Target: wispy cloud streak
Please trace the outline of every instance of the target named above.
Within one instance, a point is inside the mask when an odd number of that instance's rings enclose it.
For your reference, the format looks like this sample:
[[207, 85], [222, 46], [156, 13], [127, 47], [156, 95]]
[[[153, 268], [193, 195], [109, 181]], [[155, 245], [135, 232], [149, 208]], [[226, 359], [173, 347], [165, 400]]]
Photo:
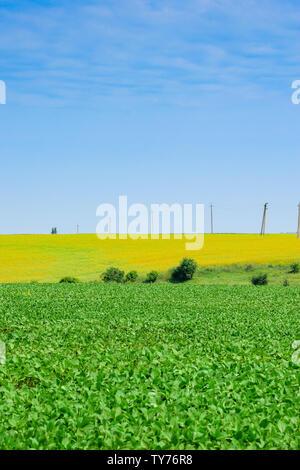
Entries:
[[72, 104], [79, 100], [94, 103], [102, 99], [127, 98], [191, 104], [192, 96], [196, 104], [206, 93], [229, 93], [242, 92], [251, 89], [254, 97], [269, 91], [281, 93], [286, 83], [295, 78], [299, 69], [300, 17], [297, 1], [261, 0], [188, 0], [184, 3], [180, 0], [115, 0], [82, 2], [61, 0], [49, 2], [18, 1], [12, 2], [0, 2], [0, 62], [1, 78], [7, 81], [12, 89], [11, 96], [17, 102], [27, 102], [26, 96], [38, 103]]

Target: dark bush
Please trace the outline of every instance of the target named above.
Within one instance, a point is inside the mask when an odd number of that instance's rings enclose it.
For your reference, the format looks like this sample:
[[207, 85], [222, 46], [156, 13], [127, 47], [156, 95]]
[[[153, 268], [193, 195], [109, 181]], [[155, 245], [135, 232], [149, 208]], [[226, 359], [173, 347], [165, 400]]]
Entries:
[[131, 271], [127, 273], [125, 277], [125, 282], [136, 282], [137, 278], [138, 278], [138, 274], [137, 271]]
[[112, 281], [120, 283], [123, 281], [124, 277], [124, 271], [118, 270], [120, 269], [113, 267], [111, 267], [107, 269], [105, 273], [103, 273], [102, 277], [104, 281], [104, 282], [108, 282]]
[[193, 276], [197, 268], [197, 264], [195, 260], [188, 258], [184, 258], [179, 266], [175, 268], [172, 274], [171, 279], [173, 282], [185, 282], [192, 279]]
[[67, 276], [63, 278], [58, 282], [63, 283], [76, 283], [80, 282], [78, 278]]
[[287, 279], [285, 279], [283, 283], [283, 286], [287, 287], [288, 285], [289, 287], [289, 283]]
[[152, 271], [148, 273], [146, 278], [146, 282], [148, 283], [152, 283], [156, 282], [157, 278], [158, 280], [159, 273], [156, 271]]
[[252, 277], [251, 281], [253, 285], [267, 285], [268, 283], [268, 278], [267, 274], [259, 274], [257, 275]]
[[295, 274], [299, 273], [300, 269], [300, 267], [299, 263], [292, 263], [290, 269], [291, 267], [290, 272], [290, 273]]

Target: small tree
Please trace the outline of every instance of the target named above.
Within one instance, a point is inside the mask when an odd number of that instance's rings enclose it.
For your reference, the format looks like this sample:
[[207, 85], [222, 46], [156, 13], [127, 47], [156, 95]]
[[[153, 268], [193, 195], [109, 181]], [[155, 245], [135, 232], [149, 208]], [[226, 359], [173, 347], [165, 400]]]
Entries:
[[80, 282], [78, 278], [67, 276], [63, 278], [58, 282], [63, 283], [76, 283]]
[[157, 278], [158, 280], [159, 273], [156, 271], [152, 271], [148, 273], [146, 278], [146, 282], [148, 283], [152, 283], [156, 282]]
[[172, 274], [171, 279], [174, 282], [185, 282], [192, 279], [195, 272], [197, 268], [197, 264], [195, 260], [188, 258], [184, 258], [179, 266], [175, 268], [175, 269]]
[[252, 277], [251, 281], [253, 285], [267, 285], [268, 283], [268, 278], [267, 274], [259, 274], [257, 275]]
[[106, 282], [110, 282], [112, 281], [120, 283], [123, 281], [124, 275], [124, 271], [121, 271], [120, 269], [113, 267], [111, 267], [107, 269], [105, 273], [103, 273], [102, 277], [105, 283]]
[[138, 275], [137, 271], [131, 271], [127, 273], [125, 277], [125, 282], [135, 282], [137, 280], [138, 276]]
[[51, 232], [51, 234], [57, 234], [57, 227], [52, 227]]
[[300, 267], [299, 263], [295, 263], [291, 264], [291, 266], [290, 273], [295, 274], [299, 273], [300, 269]]

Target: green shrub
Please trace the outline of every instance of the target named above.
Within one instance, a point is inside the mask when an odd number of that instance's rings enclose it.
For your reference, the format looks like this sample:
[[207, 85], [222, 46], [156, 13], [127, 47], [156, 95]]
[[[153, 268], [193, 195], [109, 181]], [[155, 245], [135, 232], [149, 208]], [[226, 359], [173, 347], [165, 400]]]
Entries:
[[80, 282], [78, 278], [67, 276], [63, 278], [58, 282], [63, 283], [76, 283]]
[[289, 286], [289, 283], [287, 279], [285, 279], [283, 283], [283, 286]]
[[104, 282], [108, 282], [112, 281], [120, 283], [123, 281], [124, 277], [124, 271], [121, 271], [120, 269], [113, 267], [111, 267], [106, 270], [106, 271], [102, 276]]
[[251, 281], [253, 285], [267, 285], [268, 283], [268, 275], [262, 273], [252, 277]]
[[127, 273], [125, 277], [125, 282], [136, 282], [137, 278], [138, 278], [138, 274], [137, 271], [131, 271]]
[[171, 281], [176, 282], [185, 282], [192, 279], [193, 276], [197, 268], [197, 264], [195, 260], [188, 258], [184, 258], [179, 266], [175, 268], [173, 272], [171, 277]]
[[158, 280], [159, 273], [156, 271], [152, 271], [148, 273], [146, 278], [146, 282], [148, 283], [152, 283], [156, 282], [157, 278]]
[[299, 263], [295, 263], [291, 264], [291, 266], [290, 273], [295, 274], [299, 273], [300, 269], [300, 267]]

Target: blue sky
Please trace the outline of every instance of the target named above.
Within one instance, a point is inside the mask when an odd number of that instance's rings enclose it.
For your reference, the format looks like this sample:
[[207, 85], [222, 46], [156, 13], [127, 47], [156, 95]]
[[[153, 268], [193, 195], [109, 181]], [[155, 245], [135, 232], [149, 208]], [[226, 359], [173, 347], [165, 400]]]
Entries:
[[292, 81], [300, 78], [300, 9], [298, 0], [170, 0], [36, 1], [0, 0], [0, 77], [7, 85], [7, 105], [0, 105], [1, 208], [0, 233], [49, 233], [52, 226], [57, 226], [60, 233], [74, 233], [77, 222], [82, 232], [96, 232], [96, 207], [103, 202], [117, 203], [118, 195], [127, 195], [130, 203], [204, 203], [206, 207], [206, 222], [209, 229], [208, 205], [213, 202], [215, 209], [215, 230], [221, 232], [255, 232], [259, 230], [264, 201], [269, 201], [267, 232], [296, 232], [297, 204], [300, 199], [299, 142], [300, 107], [291, 103]]

